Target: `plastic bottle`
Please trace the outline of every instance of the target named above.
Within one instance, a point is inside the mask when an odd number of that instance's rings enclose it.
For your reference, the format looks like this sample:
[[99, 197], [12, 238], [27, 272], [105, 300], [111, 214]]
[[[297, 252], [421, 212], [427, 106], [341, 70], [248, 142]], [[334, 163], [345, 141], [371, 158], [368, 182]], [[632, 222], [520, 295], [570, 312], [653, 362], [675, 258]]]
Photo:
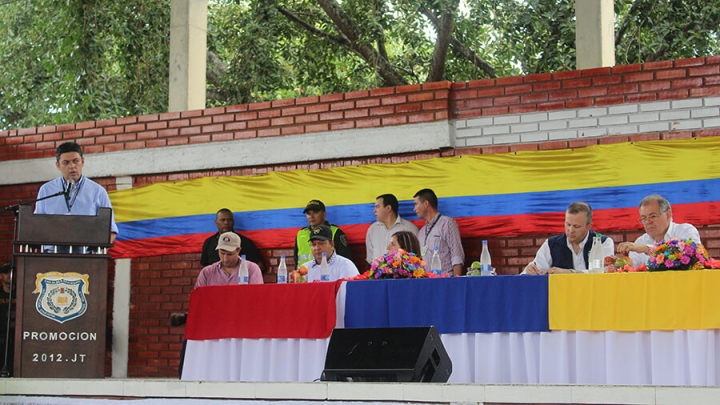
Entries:
[[241, 255], [241, 262], [239, 271], [238, 276], [238, 284], [249, 284], [249, 274], [245, 255]]
[[278, 284], [282, 284], [287, 283], [287, 268], [285, 256], [286, 255], [282, 254], [281, 257], [277, 272], [277, 282]]
[[442, 266], [440, 257], [439, 252], [439, 247], [435, 245], [431, 262], [431, 272], [438, 276], [442, 276]]
[[604, 261], [602, 245], [601, 236], [594, 236], [593, 242], [589, 256], [589, 273], [604, 273]]
[[481, 268], [481, 276], [489, 276], [493, 275], [491, 260], [491, 257], [489, 252], [487, 240], [482, 240], [482, 250], [480, 258]]
[[322, 254], [322, 260], [320, 266], [320, 281], [330, 281], [330, 275], [326, 254], [324, 251]]

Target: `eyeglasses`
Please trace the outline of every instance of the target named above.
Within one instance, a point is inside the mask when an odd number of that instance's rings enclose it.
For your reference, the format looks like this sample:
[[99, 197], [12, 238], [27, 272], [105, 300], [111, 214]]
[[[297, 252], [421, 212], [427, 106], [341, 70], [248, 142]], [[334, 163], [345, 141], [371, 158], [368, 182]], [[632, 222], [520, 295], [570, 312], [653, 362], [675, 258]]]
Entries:
[[664, 212], [657, 214], [653, 213], [647, 216], [641, 216], [641, 218], [637, 220], [640, 223], [653, 222], [658, 218], [664, 214]]

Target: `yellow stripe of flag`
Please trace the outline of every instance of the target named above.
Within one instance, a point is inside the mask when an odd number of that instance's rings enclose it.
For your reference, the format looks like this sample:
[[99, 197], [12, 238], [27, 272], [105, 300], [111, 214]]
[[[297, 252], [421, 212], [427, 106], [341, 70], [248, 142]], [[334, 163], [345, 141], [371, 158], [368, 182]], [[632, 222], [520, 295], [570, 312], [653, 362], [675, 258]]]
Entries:
[[720, 328], [720, 295], [717, 288], [720, 283], [720, 271], [702, 270], [698, 271], [673, 271], [642, 273], [592, 274], [565, 274], [549, 276], [549, 325], [551, 330], [578, 330], [599, 331], [692, 330]]

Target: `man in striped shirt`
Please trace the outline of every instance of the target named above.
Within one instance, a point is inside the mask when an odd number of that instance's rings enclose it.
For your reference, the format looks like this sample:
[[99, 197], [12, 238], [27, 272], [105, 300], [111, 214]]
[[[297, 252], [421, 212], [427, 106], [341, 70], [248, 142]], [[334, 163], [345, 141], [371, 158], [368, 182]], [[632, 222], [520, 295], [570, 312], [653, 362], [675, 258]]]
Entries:
[[442, 273], [452, 276], [462, 276], [465, 257], [460, 236], [459, 227], [453, 218], [442, 215], [438, 210], [438, 198], [432, 189], [422, 189], [414, 195], [414, 212], [427, 222], [420, 229], [418, 235], [422, 252], [422, 256], [427, 263], [431, 262], [434, 248], [438, 247], [439, 254], [442, 266]]

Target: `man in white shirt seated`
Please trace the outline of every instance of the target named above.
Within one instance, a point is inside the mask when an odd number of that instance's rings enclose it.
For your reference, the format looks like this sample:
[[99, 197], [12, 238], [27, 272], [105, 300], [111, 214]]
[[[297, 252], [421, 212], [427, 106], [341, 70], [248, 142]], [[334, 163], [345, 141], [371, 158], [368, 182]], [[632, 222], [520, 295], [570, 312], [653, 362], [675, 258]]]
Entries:
[[320, 280], [320, 266], [322, 259], [322, 254], [325, 253], [327, 260], [330, 276], [330, 281], [335, 281], [340, 279], [353, 277], [359, 274], [358, 270], [354, 263], [350, 260], [337, 254], [334, 249], [333, 234], [330, 227], [324, 224], [315, 226], [310, 229], [310, 241], [313, 258], [312, 260], [303, 264], [308, 268], [307, 281], [310, 282]]
[[[572, 273], [586, 273], [588, 269], [590, 251], [592, 247], [593, 239], [596, 235], [592, 229], [592, 210], [589, 204], [582, 202], [574, 202], [568, 206], [565, 216], [565, 233], [548, 238], [539, 249], [534, 260], [526, 266], [522, 274], [549, 274]], [[601, 236], [603, 253], [603, 257], [614, 255], [614, 241], [609, 237]]]
[[640, 222], [643, 224], [646, 233], [638, 238], [634, 242], [623, 242], [618, 245], [618, 253], [629, 255], [635, 265], [647, 262], [649, 258], [648, 253], [652, 245], [659, 241], [666, 240], [673, 238], [690, 239], [697, 243], [701, 243], [699, 232], [693, 225], [685, 223], [681, 224], [674, 223], [672, 219], [672, 210], [669, 201], [660, 195], [654, 194], [644, 197], [639, 205]]

